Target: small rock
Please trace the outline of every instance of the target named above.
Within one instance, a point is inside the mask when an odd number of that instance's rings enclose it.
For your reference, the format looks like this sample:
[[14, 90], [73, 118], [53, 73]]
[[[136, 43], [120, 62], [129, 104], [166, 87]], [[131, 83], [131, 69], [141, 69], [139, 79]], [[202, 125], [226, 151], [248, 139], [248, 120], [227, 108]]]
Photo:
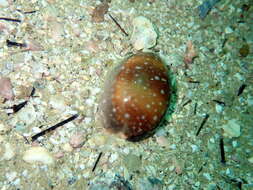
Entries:
[[28, 103], [22, 110], [22, 112], [18, 112], [17, 115], [17, 116], [19, 119], [19, 120], [24, 122], [28, 125], [32, 124], [36, 119], [37, 118], [37, 114], [33, 105]]
[[250, 52], [250, 46], [248, 44], [244, 44], [239, 50], [239, 55], [242, 57], [247, 57]]
[[9, 30], [6, 24], [4, 23], [0, 23], [0, 32], [8, 31]]
[[109, 159], [109, 162], [112, 163], [118, 159], [118, 155], [119, 154], [115, 153], [111, 155]]
[[11, 160], [15, 155], [15, 151], [14, 146], [8, 143], [6, 143], [5, 146], [5, 151], [2, 157], [3, 160]]
[[134, 19], [132, 24], [133, 26], [133, 30], [131, 38], [131, 41], [133, 46], [136, 50], [147, 49], [152, 47], [156, 45], [156, 41], [158, 36], [155, 30], [153, 25], [150, 20], [145, 17], [141, 16], [139, 16]]
[[225, 28], [225, 33], [228, 34], [233, 33], [234, 32], [232, 28], [228, 26]]
[[31, 51], [42, 51], [44, 49], [43, 46], [36, 41], [34, 40], [28, 40], [27, 45], [27, 46], [26, 50]]
[[85, 138], [84, 140], [84, 136], [83, 133], [76, 133], [78, 134], [74, 134], [71, 138], [69, 143], [71, 146], [71, 147], [75, 148], [79, 148], [83, 146]]
[[8, 100], [12, 100], [14, 97], [14, 95], [11, 82], [10, 78], [5, 77], [1, 77], [3, 78], [0, 78], [0, 96], [1, 96], [6, 99]]
[[108, 136], [99, 134], [96, 134], [88, 140], [88, 143], [92, 146], [100, 146], [105, 145], [108, 141], [108, 139], [109, 141]]
[[62, 40], [63, 40], [64, 32], [64, 25], [61, 23], [55, 21], [51, 21], [49, 27], [50, 25], [50, 28], [51, 32], [50, 30], [49, 35], [54, 41], [58, 42]]
[[169, 143], [168, 139], [164, 136], [159, 136], [155, 138], [157, 139], [156, 140], [159, 145], [163, 147], [169, 147]]
[[17, 172], [13, 171], [12, 172], [6, 173], [6, 177], [7, 181], [12, 182], [17, 176]]
[[249, 158], [248, 161], [253, 164], [253, 156]]
[[0, 124], [0, 135], [3, 135], [7, 133], [10, 129], [10, 128], [5, 125], [1, 123]]
[[55, 95], [51, 97], [50, 98], [49, 104], [55, 109], [61, 111], [65, 111], [67, 107], [67, 103], [65, 102], [64, 97], [63, 97], [59, 95]]
[[186, 51], [184, 57], [184, 62], [186, 65], [187, 67], [188, 65], [189, 64], [193, 63], [194, 58], [198, 57], [197, 56], [197, 53], [192, 42], [193, 41], [188, 41], [186, 45]]
[[141, 166], [142, 165], [142, 161], [140, 157], [136, 155], [130, 153], [130, 154], [124, 156], [123, 161], [123, 163], [125, 166], [130, 172], [138, 170]]
[[69, 143], [65, 143], [62, 147], [62, 148], [65, 152], [69, 152], [73, 151], [73, 149]]
[[177, 175], [181, 175], [183, 172], [182, 168], [180, 167], [182, 166], [176, 165], [175, 170], [175, 171]]
[[97, 6], [96, 6], [92, 13], [92, 21], [95, 22], [103, 22], [104, 20], [104, 16], [108, 11], [109, 6], [107, 2], [101, 4]]
[[25, 152], [23, 158], [23, 160], [29, 163], [37, 163], [37, 162], [45, 164], [52, 164], [54, 163], [54, 159], [52, 155], [47, 151], [48, 150], [42, 147], [32, 147], [26, 151]]
[[64, 158], [64, 153], [63, 152], [59, 152], [55, 154], [54, 157], [58, 159], [62, 158], [63, 156]]
[[222, 113], [224, 110], [224, 105], [216, 104], [215, 107], [217, 113]]
[[231, 137], [229, 138], [235, 137], [239, 137], [241, 133], [240, 132], [240, 126], [237, 122], [237, 120], [233, 119], [231, 120], [226, 124], [222, 126], [222, 127], [224, 131], [224, 136]]

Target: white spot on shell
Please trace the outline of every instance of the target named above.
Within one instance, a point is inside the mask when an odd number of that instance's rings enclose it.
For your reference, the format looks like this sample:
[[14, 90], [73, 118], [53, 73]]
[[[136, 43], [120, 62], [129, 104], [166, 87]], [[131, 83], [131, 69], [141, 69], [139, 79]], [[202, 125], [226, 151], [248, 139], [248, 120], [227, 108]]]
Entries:
[[153, 118], [154, 121], [155, 119], [155, 122], [158, 118], [156, 114]]
[[160, 80], [160, 77], [159, 76], [155, 76], [155, 80]]
[[165, 91], [163, 90], [159, 91], [162, 93], [160, 94], [165, 94]]
[[127, 113], [125, 113], [124, 116], [127, 120], [128, 119], [130, 118], [130, 115]]

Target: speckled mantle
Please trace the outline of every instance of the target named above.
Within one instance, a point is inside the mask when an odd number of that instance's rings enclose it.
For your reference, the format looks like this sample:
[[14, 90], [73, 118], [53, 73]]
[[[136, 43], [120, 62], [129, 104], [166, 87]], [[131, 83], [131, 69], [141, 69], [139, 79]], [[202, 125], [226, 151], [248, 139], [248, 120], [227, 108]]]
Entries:
[[[111, 0], [109, 11], [129, 34], [132, 30], [130, 20], [140, 15], [147, 17], [155, 24], [159, 33], [157, 44], [152, 50], [159, 53], [165, 57], [177, 80], [178, 100], [176, 109], [166, 126], [157, 132], [153, 137], [138, 143], [127, 142], [104, 133], [101, 127], [94, 122], [98, 106], [97, 102], [106, 73], [129, 53], [134, 51], [130, 44], [129, 38], [124, 35], [107, 14], [103, 23], [91, 23], [91, 12], [101, 1], [34, 0], [30, 1], [17, 0], [7, 7], [0, 9], [0, 17], [8, 17], [21, 19], [21, 23], [0, 20], [0, 74], [11, 78], [15, 94], [15, 100], [2, 103], [0, 108], [0, 190], [11, 189], [93, 189], [121, 186], [127, 188], [144, 190], [145, 189], [237, 189], [240, 185], [245, 189], [251, 189], [253, 185], [252, 158], [253, 134], [252, 130], [253, 120], [253, 80], [252, 49], [253, 39], [252, 18], [253, 6], [250, 0], [235, 1], [223, 0], [212, 10], [204, 20], [199, 19], [197, 9], [202, 0], [160, 1], [136, 0], [133, 4], [126, 0]], [[35, 145], [44, 146], [56, 160], [52, 165], [26, 163], [22, 158], [25, 151]], [[28, 138], [42, 130], [77, 113], [81, 114], [77, 119], [40, 138], [38, 142], [28, 144], [24, 137]], [[199, 55], [187, 69], [183, 61], [187, 41], [192, 41]], [[32, 87], [36, 88], [35, 95], [21, 111], [8, 116], [5, 108], [26, 100]], [[236, 121], [241, 129], [239, 137], [227, 137], [222, 127], [231, 120]], [[6, 47], [6, 39], [36, 45], [40, 51], [23, 51], [19, 47]], [[70, 139], [82, 132], [83, 147], [73, 148]], [[220, 140], [223, 135], [226, 164], [221, 164], [220, 153]], [[247, 56], [240, 56], [240, 48], [246, 44], [251, 48]], [[195, 135], [207, 113], [208, 119], [197, 136]], [[100, 151], [102, 155], [95, 170], [92, 169]], [[244, 91], [238, 96], [238, 90], [242, 84], [246, 84]], [[249, 10], [242, 10], [243, 4], [250, 5]]]

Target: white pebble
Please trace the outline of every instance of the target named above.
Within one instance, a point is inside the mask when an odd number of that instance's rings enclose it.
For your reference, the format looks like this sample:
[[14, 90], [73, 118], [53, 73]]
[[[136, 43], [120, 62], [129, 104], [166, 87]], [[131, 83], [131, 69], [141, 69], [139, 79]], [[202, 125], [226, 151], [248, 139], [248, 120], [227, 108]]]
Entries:
[[119, 155], [115, 153], [111, 155], [109, 161], [111, 163], [113, 163], [116, 159], [117, 161], [118, 156]]
[[157, 139], [156, 140], [159, 145], [163, 147], [169, 147], [169, 143], [168, 139], [164, 136], [159, 136], [155, 138]]
[[253, 164], [253, 156], [249, 158], [248, 161]]
[[67, 107], [66, 103], [63, 97], [61, 96], [56, 95], [51, 97], [50, 98], [49, 104], [53, 107], [53, 108], [58, 110], [61, 111], [65, 111]]
[[66, 152], [71, 152], [73, 149], [69, 143], [65, 143], [62, 147], [62, 149]]
[[212, 179], [211, 175], [208, 173], [203, 173], [203, 175], [207, 180], [211, 181]]
[[216, 104], [215, 108], [217, 113], [219, 113], [223, 112], [224, 108], [224, 106], [222, 105]]
[[5, 151], [2, 158], [4, 160], [8, 160], [12, 159], [15, 155], [15, 151], [14, 146], [8, 143], [6, 143], [5, 146]]
[[234, 32], [232, 28], [228, 26], [225, 28], [225, 33], [228, 34], [233, 33]]
[[18, 112], [17, 115], [20, 120], [21, 121], [25, 122], [28, 125], [32, 124], [36, 119], [37, 118], [37, 114], [33, 105], [31, 104], [27, 104], [22, 110], [22, 112]]
[[85, 124], [89, 124], [92, 120], [93, 119], [89, 117], [85, 117], [84, 120]]
[[6, 175], [7, 181], [12, 182], [17, 176], [17, 172], [13, 171], [14, 172], [6, 173]]
[[145, 17], [141, 16], [137, 16], [139, 17], [134, 18], [133, 23], [133, 30], [131, 38], [131, 41], [133, 46], [136, 50], [147, 49], [152, 47], [155, 46], [157, 37], [158, 36], [155, 30], [153, 25], [150, 20]]
[[54, 159], [52, 155], [47, 151], [48, 150], [42, 147], [32, 147], [26, 151], [25, 152], [23, 158], [23, 160], [29, 163], [39, 163], [48, 164], [52, 164], [54, 163]]
[[239, 137], [241, 133], [240, 130], [240, 126], [237, 121], [238, 120], [233, 119], [231, 120], [226, 124], [222, 126], [222, 127], [224, 131], [224, 136], [231, 137], [229, 138], [235, 137]]
[[191, 145], [192, 151], [193, 152], [195, 152], [199, 150], [198, 146], [194, 145]]

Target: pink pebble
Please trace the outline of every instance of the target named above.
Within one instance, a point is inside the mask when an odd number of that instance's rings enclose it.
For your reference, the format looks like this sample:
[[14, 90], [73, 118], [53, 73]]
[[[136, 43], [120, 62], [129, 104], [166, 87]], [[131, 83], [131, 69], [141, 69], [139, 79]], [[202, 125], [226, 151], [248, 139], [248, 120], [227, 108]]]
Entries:
[[1, 96], [6, 99], [8, 100], [12, 100], [14, 99], [14, 95], [11, 82], [9, 78], [5, 77], [1, 77], [3, 78], [0, 78], [0, 96]]
[[84, 142], [84, 137], [83, 133], [77, 133], [75, 134], [71, 137], [70, 142], [69, 142], [72, 147], [75, 148], [79, 148], [83, 146]]
[[58, 159], [64, 157], [64, 153], [63, 152], [59, 152], [55, 154], [54, 157]]

